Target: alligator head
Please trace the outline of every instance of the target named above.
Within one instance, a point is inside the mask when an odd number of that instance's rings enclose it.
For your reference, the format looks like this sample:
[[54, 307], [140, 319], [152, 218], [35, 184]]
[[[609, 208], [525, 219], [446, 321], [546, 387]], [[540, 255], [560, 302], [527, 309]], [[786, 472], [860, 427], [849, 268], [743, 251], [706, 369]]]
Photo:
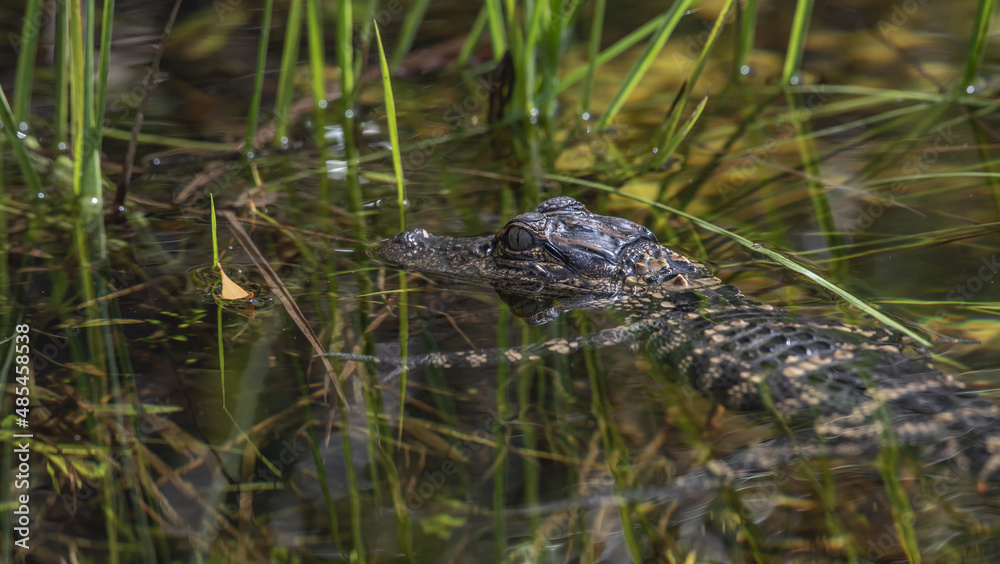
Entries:
[[510, 305], [513, 301], [523, 304], [525, 298], [547, 300], [585, 297], [589, 299], [636, 293], [652, 287], [673, 286], [680, 290], [686, 288], [688, 277], [704, 275], [703, 270], [681, 255], [660, 245], [650, 230], [626, 219], [592, 214], [580, 202], [568, 197], [556, 197], [541, 203], [533, 211], [516, 216], [491, 236], [462, 238], [432, 235], [422, 228], [408, 230], [382, 242], [374, 251], [377, 257], [406, 269], [494, 287]]

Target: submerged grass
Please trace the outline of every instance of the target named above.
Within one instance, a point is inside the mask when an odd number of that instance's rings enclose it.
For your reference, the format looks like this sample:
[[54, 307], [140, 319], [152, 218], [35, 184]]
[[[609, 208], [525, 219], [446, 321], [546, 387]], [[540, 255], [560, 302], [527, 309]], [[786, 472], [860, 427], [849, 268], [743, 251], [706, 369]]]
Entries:
[[[592, 398], [591, 410], [596, 420], [602, 443], [602, 452], [610, 474], [614, 482], [615, 492], [620, 494], [632, 487], [636, 482], [630, 454], [618, 432], [615, 422], [615, 414], [608, 389], [607, 372], [600, 366], [596, 351], [588, 348], [583, 354]], [[633, 507], [627, 502], [620, 502], [618, 507], [624, 539], [630, 555], [635, 562], [643, 561], [643, 553], [640, 541], [635, 532]]]

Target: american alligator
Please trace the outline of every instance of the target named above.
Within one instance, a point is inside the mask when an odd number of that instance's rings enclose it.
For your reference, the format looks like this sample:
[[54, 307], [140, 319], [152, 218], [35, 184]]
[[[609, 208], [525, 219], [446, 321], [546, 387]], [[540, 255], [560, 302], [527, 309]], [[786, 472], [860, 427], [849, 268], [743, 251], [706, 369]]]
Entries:
[[[534, 211], [515, 216], [493, 236], [466, 238], [435, 236], [422, 229], [411, 229], [381, 243], [374, 254], [405, 269], [492, 286], [523, 316], [538, 324], [570, 309], [604, 309], [615, 313], [622, 322], [616, 327], [574, 339], [556, 339], [520, 349], [436, 353], [409, 359], [409, 365], [478, 366], [496, 363], [501, 356], [512, 363], [550, 353], [567, 354], [588, 346], [600, 347], [625, 343], [643, 351], [649, 358], [674, 367], [692, 388], [728, 409], [780, 421], [796, 438], [708, 468], [718, 477], [776, 464], [803, 453], [789, 447], [807, 437], [817, 438], [811, 450], [848, 456], [870, 455], [885, 443], [887, 430], [899, 445], [914, 447], [935, 460], [949, 459], [986, 486], [1000, 469], [1000, 407], [974, 393], [915, 353], [887, 329], [849, 326], [835, 321], [803, 318], [744, 297], [736, 287], [722, 284], [707, 267], [658, 243], [651, 230], [625, 219], [593, 214], [571, 197], [557, 197], [539, 204]], [[544, 306], [523, 310], [522, 304], [542, 300]]]

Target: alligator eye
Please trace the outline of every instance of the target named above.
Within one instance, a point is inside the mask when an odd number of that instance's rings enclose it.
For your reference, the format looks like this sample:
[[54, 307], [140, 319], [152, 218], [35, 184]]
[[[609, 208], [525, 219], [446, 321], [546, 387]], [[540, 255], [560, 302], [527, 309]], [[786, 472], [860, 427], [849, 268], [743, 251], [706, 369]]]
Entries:
[[523, 251], [528, 249], [534, 245], [534, 238], [528, 230], [517, 226], [513, 226], [504, 233], [505, 241], [509, 248], [515, 251]]

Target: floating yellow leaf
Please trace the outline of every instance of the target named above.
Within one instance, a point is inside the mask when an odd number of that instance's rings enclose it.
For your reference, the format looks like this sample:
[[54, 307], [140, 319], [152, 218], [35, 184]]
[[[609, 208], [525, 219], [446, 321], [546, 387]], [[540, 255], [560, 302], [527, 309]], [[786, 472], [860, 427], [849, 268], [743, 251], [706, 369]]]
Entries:
[[221, 274], [222, 286], [222, 291], [221, 295], [223, 299], [232, 300], [253, 298], [253, 293], [244, 289], [230, 279], [219, 264], [219, 269]]

